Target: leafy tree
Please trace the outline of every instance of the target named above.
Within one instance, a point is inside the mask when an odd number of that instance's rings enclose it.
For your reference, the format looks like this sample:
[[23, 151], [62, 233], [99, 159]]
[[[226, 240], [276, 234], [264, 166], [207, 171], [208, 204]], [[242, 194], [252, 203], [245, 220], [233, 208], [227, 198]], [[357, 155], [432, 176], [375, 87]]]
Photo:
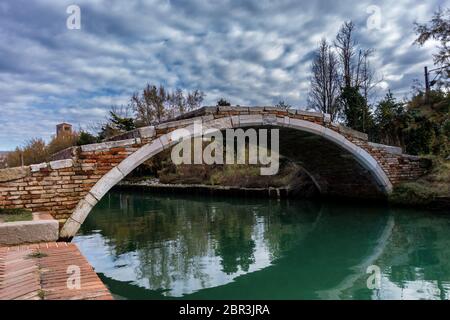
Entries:
[[98, 134], [98, 140], [104, 140], [119, 134], [125, 132], [132, 130], [136, 128], [135, 121], [134, 119], [128, 116], [129, 112], [128, 108], [112, 106], [109, 112], [109, 116], [106, 120], [106, 122], [102, 124], [100, 130]]
[[431, 154], [445, 157], [449, 155], [450, 151], [450, 141], [447, 129], [448, 119], [450, 119], [450, 94], [440, 90], [431, 90], [428, 101], [424, 100], [424, 93], [420, 91], [413, 96], [408, 103], [407, 107], [408, 121], [408, 127], [404, 130], [406, 152], [413, 154]]
[[81, 132], [80, 130], [79, 136], [77, 141], [77, 145], [79, 146], [96, 143], [98, 142], [98, 138], [91, 134], [91, 133], [82, 130]]
[[436, 139], [434, 124], [429, 120], [425, 117], [418, 114], [414, 114], [414, 119], [412, 123], [405, 131], [405, 138], [406, 152], [410, 154], [421, 155], [431, 154], [434, 152], [432, 147]]
[[450, 88], [450, 8], [444, 9], [440, 8], [434, 15], [428, 24], [421, 24], [415, 23], [415, 30], [418, 36], [415, 43], [422, 46], [427, 42], [432, 39], [440, 42], [439, 51], [433, 55], [435, 65], [442, 69], [438, 73], [438, 83], [441, 87]]
[[343, 111], [345, 118], [345, 122], [347, 126], [356, 130], [367, 133], [373, 128], [373, 118], [369, 108], [366, 100], [361, 94], [358, 87], [344, 87], [342, 91], [340, 99], [343, 107]]
[[110, 111], [110, 124], [115, 128], [120, 131], [124, 131], [125, 132], [130, 131], [136, 128], [135, 124], [134, 123], [134, 119], [130, 117], [123, 117], [119, 115], [114, 111]]
[[226, 100], [222, 98], [220, 98], [217, 102], [217, 106], [231, 106], [231, 103]]
[[403, 144], [403, 130], [408, 126], [408, 117], [405, 109], [402, 103], [397, 102], [391, 91], [389, 90], [385, 97], [380, 101], [376, 107], [375, 113], [376, 133], [375, 133], [377, 140], [384, 144], [402, 146]]
[[443, 125], [443, 131], [449, 141], [450, 141], [450, 118], [446, 120]]

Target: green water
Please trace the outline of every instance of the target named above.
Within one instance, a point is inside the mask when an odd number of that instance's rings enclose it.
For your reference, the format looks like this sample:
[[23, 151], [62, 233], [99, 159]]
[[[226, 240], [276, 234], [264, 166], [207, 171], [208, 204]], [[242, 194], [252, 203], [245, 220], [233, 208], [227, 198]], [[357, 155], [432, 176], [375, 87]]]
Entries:
[[[331, 203], [315, 203], [304, 201], [283, 201], [258, 199], [195, 197], [111, 192], [95, 207], [74, 240], [104, 282], [117, 298], [137, 299], [449, 299], [450, 281], [450, 215], [422, 211], [391, 209], [382, 206], [346, 205]], [[378, 282], [369, 279], [368, 266], [377, 266], [381, 272]], [[367, 286], [368, 279], [375, 288]]]

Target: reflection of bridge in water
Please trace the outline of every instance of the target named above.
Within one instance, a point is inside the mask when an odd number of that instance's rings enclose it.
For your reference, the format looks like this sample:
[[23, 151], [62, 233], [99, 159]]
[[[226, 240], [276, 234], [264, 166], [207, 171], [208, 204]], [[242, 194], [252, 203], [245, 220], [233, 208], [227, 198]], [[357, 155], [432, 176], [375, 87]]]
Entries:
[[[137, 298], [167, 298], [176, 296], [191, 299], [292, 299], [339, 298], [341, 293], [365, 275], [366, 267], [379, 257], [388, 238], [393, 225], [393, 218], [387, 209], [336, 207], [299, 202], [267, 202], [265, 206], [259, 199], [254, 202], [238, 200], [234, 203], [207, 200], [195, 201], [189, 198], [176, 197], [166, 203], [157, 196], [147, 196], [143, 202], [149, 201], [149, 207], [140, 207], [129, 195], [121, 195], [121, 217], [134, 224], [141, 224], [144, 229], [134, 245], [118, 239], [116, 234], [124, 234], [119, 230], [108, 229], [107, 224], [119, 227], [121, 221], [115, 221], [111, 216], [117, 203], [119, 195], [112, 193], [109, 200], [112, 205], [111, 210], [105, 199], [86, 222], [87, 229], [103, 229], [103, 248], [96, 242], [89, 243], [83, 236], [75, 238], [81, 249], [115, 294]], [[162, 230], [177, 224], [195, 225], [187, 231], [181, 231], [176, 238], [170, 229], [156, 237], [143, 234], [152, 232], [152, 223], [145, 219], [151, 216], [150, 221], [157, 222]], [[250, 238], [243, 236], [243, 241], [227, 251], [220, 243], [220, 235], [224, 237], [224, 244], [234, 243], [230, 238], [223, 235], [228, 232], [249, 232]], [[116, 252], [116, 258], [106, 263], [95, 258], [104, 255], [101, 251]], [[270, 252], [271, 259], [259, 259], [255, 256], [258, 250]], [[198, 245], [200, 251], [185, 248], [192, 243]], [[177, 216], [188, 214], [188, 220], [173, 220]], [[253, 247], [246, 246], [247, 240], [258, 239]], [[219, 270], [201, 263], [218, 264]], [[161, 251], [165, 244], [170, 248], [164, 255]], [[236, 224], [223, 222], [225, 218], [235, 220]], [[155, 213], [158, 201], [162, 214]], [[209, 256], [209, 261], [194, 255]], [[136, 222], [132, 217], [133, 213], [140, 217]], [[268, 230], [265, 235], [254, 230]], [[239, 260], [247, 256], [248, 262]], [[174, 279], [166, 283], [161, 279]], [[172, 255], [172, 259], [160, 259]], [[97, 242], [101, 235], [95, 235]], [[95, 246], [99, 251], [92, 250]], [[241, 229], [234, 229], [239, 225]]]

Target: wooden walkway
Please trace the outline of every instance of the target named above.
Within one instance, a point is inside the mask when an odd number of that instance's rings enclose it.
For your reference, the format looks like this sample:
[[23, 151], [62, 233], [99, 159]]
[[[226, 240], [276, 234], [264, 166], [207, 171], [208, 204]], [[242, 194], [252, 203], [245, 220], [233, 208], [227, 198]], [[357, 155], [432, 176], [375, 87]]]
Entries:
[[[74, 244], [62, 242], [34, 244], [11, 247], [0, 247], [0, 300], [10, 300], [14, 299], [21, 300], [113, 300], [112, 296], [90, 265]], [[75, 278], [78, 273], [80, 277]]]

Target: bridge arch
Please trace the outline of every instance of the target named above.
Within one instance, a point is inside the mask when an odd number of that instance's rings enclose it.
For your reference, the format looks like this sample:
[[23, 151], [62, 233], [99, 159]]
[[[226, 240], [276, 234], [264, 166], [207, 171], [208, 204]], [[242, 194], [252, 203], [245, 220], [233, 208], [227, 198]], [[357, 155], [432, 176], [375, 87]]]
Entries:
[[[323, 139], [351, 156], [370, 176], [380, 192], [386, 194], [391, 193], [392, 185], [387, 175], [376, 159], [368, 152], [361, 147], [347, 139], [344, 135], [322, 125], [312, 122], [287, 116], [279, 117], [272, 115], [256, 114], [254, 115], [232, 115], [208, 121], [202, 123], [202, 132], [196, 132], [193, 124], [183, 127], [185, 134], [175, 136], [172, 132], [164, 134], [145, 144], [112, 169], [102, 177], [97, 182], [84, 198], [79, 201], [71, 216], [67, 219], [60, 232], [60, 238], [70, 239], [75, 235], [86, 218], [98, 201], [113, 187], [141, 164], [163, 151], [169, 149], [184, 138], [194, 138], [203, 134], [206, 130], [215, 129], [220, 130], [250, 127], [265, 127], [280, 128], [292, 132], [302, 132]], [[314, 183], [318, 183], [316, 178]]]

